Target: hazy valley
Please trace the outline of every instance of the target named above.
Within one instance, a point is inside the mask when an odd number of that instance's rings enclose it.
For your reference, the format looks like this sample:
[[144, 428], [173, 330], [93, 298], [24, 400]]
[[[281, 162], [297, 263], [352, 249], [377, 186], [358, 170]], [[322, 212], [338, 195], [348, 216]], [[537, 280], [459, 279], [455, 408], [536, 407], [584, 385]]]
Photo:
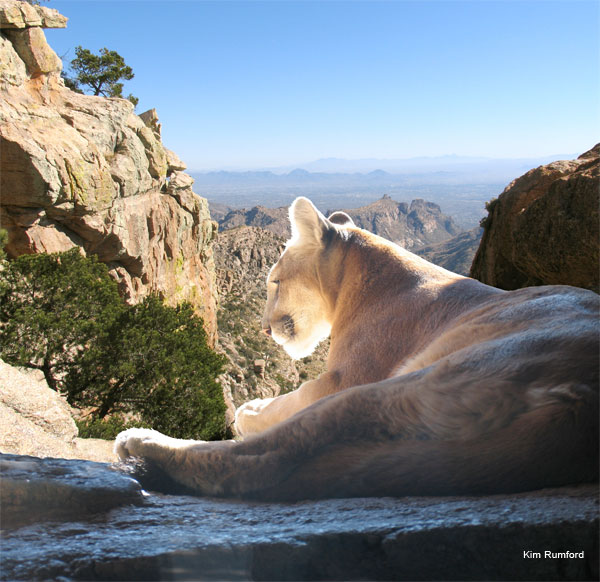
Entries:
[[464, 229], [475, 228], [486, 214], [485, 203], [500, 194], [507, 184], [530, 169], [557, 159], [571, 159], [574, 155], [567, 154], [540, 158], [516, 159], [495, 159], [449, 156], [395, 160], [368, 159], [364, 160], [324, 159], [293, 167], [259, 171], [237, 171], [189, 172], [195, 180], [194, 188], [196, 192], [210, 201], [212, 210], [221, 205], [230, 208], [251, 208], [257, 206], [275, 208], [289, 205], [296, 196], [307, 196], [321, 209], [357, 208], [378, 200], [385, 194], [398, 201], [422, 199], [436, 203]]

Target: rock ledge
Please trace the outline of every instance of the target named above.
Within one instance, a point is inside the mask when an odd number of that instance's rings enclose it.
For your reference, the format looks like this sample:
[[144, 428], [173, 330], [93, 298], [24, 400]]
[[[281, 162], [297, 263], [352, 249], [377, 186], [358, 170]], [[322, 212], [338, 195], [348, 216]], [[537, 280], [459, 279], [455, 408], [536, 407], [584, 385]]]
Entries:
[[[143, 498], [143, 505], [138, 505], [140, 492], [131, 482], [108, 487], [121, 502], [90, 505], [95, 475], [106, 485], [107, 474], [117, 482], [122, 477], [101, 463], [25, 458], [7, 459], [24, 478], [29, 472], [27, 487], [40, 492], [43, 479], [53, 483], [52, 496], [70, 506], [70, 512], [55, 516], [54, 520], [18, 526], [3, 532], [2, 559], [2, 579], [15, 580], [343, 580], [594, 580], [598, 578], [598, 485], [559, 488], [514, 495], [479, 497], [339, 499], [289, 504], [265, 504], [153, 494]], [[544, 552], [574, 552], [584, 557], [543, 558]], [[59, 492], [91, 484], [86, 494], [70, 497]], [[42, 498], [30, 494], [26, 502], [39, 509]], [[4, 511], [11, 504], [2, 501]]]

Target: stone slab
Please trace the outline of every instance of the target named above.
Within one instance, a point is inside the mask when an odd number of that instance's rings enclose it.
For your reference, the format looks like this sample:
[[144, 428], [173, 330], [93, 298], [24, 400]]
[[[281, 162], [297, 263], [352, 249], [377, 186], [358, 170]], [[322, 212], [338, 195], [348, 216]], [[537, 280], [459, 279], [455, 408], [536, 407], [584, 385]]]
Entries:
[[24, 524], [49, 520], [69, 520], [86, 519], [99, 513], [103, 513], [115, 507], [126, 504], [143, 502], [143, 495], [140, 484], [130, 477], [111, 468], [110, 464], [85, 461], [48, 458], [44, 459], [21, 455], [1, 454], [0, 459], [0, 523], [3, 529], [17, 527]]
[[[467, 580], [594, 580], [598, 578], [598, 486], [590, 485], [532, 492], [518, 495], [479, 497], [342, 499], [289, 504], [253, 503], [159, 494], [147, 494], [143, 505], [124, 505], [65, 519], [30, 524], [2, 531], [2, 580]], [[545, 552], [574, 552], [583, 557], [543, 557]]]

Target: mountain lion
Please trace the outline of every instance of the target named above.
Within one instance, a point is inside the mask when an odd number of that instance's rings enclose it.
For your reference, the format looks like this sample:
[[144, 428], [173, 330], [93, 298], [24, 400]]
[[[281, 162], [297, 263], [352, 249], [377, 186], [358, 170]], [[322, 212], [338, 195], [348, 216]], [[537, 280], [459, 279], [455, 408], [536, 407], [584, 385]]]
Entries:
[[290, 393], [245, 404], [236, 412], [236, 428], [246, 438], [238, 442], [204, 442], [173, 439], [148, 429], [130, 429], [117, 436], [116, 451], [122, 459], [139, 456], [197, 494], [268, 500], [293, 500], [331, 497], [501, 493], [598, 480], [599, 297], [593, 292], [566, 286], [551, 286], [502, 291], [437, 267], [400, 247], [355, 226], [347, 215], [337, 212], [327, 219], [305, 198], [298, 198], [291, 207], [292, 238], [268, 277], [263, 329], [294, 358], [305, 357], [327, 334], [332, 337], [326, 372]]

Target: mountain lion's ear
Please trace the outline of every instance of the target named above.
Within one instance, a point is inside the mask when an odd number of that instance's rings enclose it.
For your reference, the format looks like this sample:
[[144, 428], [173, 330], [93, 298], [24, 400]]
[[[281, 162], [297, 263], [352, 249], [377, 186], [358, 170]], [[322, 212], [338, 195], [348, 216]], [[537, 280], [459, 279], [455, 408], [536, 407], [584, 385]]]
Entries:
[[343, 226], [355, 226], [354, 222], [349, 215], [341, 211], [337, 211], [333, 213], [328, 217], [329, 221], [335, 224]]
[[292, 231], [292, 235], [291, 244], [299, 244], [310, 246], [322, 246], [325, 234], [331, 227], [328, 223], [327, 219], [322, 215], [309, 199], [302, 197], [298, 197], [292, 204], [289, 212]]

